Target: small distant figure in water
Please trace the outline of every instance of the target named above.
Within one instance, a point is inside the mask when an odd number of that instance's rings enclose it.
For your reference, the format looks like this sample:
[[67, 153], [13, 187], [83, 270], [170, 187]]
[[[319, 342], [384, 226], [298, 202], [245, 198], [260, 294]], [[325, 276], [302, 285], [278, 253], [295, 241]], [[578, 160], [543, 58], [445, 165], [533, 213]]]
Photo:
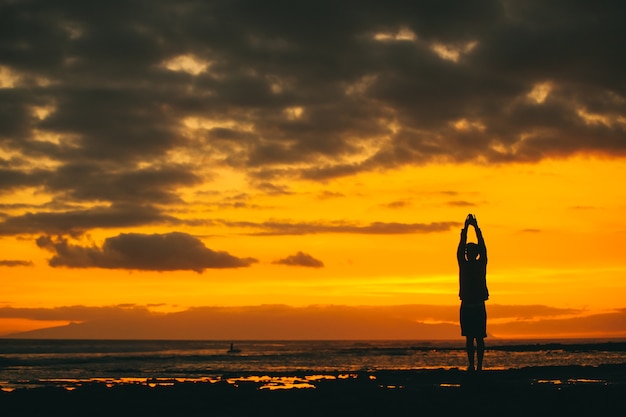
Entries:
[[234, 344], [232, 342], [230, 345], [230, 349], [226, 352], [230, 354], [236, 353], [240, 353], [241, 351], [240, 349], [234, 348]]
[[[457, 259], [459, 267], [459, 296], [461, 300], [460, 315], [461, 334], [466, 337], [466, 349], [469, 363], [468, 371], [482, 370], [483, 359], [485, 350], [484, 339], [487, 335], [486, 330], [486, 323], [487, 317], [485, 303], [489, 296], [486, 281], [487, 251], [482, 233], [473, 214], [469, 214], [466, 219], [464, 227], [461, 231], [461, 236], [457, 251]], [[477, 239], [477, 243], [467, 243], [468, 227], [473, 225]], [[477, 358], [477, 368], [475, 368], [475, 351]], [[477, 343], [474, 348], [474, 339]]]

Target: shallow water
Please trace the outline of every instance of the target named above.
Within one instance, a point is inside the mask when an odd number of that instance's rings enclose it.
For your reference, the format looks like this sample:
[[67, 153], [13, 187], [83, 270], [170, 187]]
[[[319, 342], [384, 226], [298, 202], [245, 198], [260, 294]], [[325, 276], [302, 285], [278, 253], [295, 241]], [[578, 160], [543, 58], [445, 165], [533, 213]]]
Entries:
[[[85, 341], [59, 340], [18, 340], [0, 339], [0, 388], [7, 390], [27, 386], [53, 385], [69, 387], [80, 383], [97, 382], [108, 384], [169, 384], [177, 382], [215, 382], [244, 383], [253, 375], [264, 374], [266, 388], [273, 389], [287, 387], [307, 388], [311, 385], [311, 378], [337, 378], [339, 374], [350, 379], [351, 373], [367, 371], [465, 368], [467, 359], [462, 345], [457, 341], [243, 341], [235, 343], [238, 353], [228, 353], [230, 343], [225, 341]], [[626, 344], [621, 341], [599, 344], [590, 344], [595, 341], [529, 342], [497, 340], [487, 345], [484, 368], [494, 370], [540, 366], [597, 365], [626, 363]], [[306, 377], [295, 377], [288, 375], [296, 372], [307, 373]]]

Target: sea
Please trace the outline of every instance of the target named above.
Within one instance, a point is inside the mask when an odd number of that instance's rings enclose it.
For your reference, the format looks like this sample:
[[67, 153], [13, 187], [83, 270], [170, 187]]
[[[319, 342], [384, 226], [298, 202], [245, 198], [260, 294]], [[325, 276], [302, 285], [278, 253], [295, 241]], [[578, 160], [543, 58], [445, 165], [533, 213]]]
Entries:
[[[118, 384], [134, 384], [151, 386], [168, 385], [184, 382], [217, 382], [266, 381], [266, 388], [304, 388], [312, 386], [310, 382], [316, 379], [353, 378], [359, 373], [381, 371], [439, 369], [466, 369], [467, 359], [462, 341], [242, 341], [118, 340], [48, 340], [0, 339], [0, 389], [5, 391], [46, 386], [62, 387], [71, 390], [88, 383], [102, 383], [109, 387]], [[498, 370], [540, 366], [569, 366], [573, 365], [594, 366], [626, 363], [626, 340], [488, 340], [484, 362], [484, 370]]]

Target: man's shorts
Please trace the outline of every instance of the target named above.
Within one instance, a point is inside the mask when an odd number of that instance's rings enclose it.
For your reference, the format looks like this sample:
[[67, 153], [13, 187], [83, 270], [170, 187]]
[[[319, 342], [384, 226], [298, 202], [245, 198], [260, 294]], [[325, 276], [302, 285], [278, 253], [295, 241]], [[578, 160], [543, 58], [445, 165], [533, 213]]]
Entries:
[[470, 303], [462, 302], [460, 309], [460, 316], [461, 332], [463, 336], [470, 337], [477, 337], [482, 338], [487, 337], [486, 328], [486, 319], [487, 319], [485, 303], [484, 302], [476, 303]]

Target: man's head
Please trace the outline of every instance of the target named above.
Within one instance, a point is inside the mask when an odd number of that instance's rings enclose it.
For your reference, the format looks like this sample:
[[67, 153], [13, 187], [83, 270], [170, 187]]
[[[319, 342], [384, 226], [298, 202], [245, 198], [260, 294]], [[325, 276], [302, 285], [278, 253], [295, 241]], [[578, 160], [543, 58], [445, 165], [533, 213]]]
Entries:
[[479, 248], [477, 244], [471, 242], [466, 244], [465, 252], [466, 256], [466, 259], [469, 261], [477, 260], [479, 256]]

